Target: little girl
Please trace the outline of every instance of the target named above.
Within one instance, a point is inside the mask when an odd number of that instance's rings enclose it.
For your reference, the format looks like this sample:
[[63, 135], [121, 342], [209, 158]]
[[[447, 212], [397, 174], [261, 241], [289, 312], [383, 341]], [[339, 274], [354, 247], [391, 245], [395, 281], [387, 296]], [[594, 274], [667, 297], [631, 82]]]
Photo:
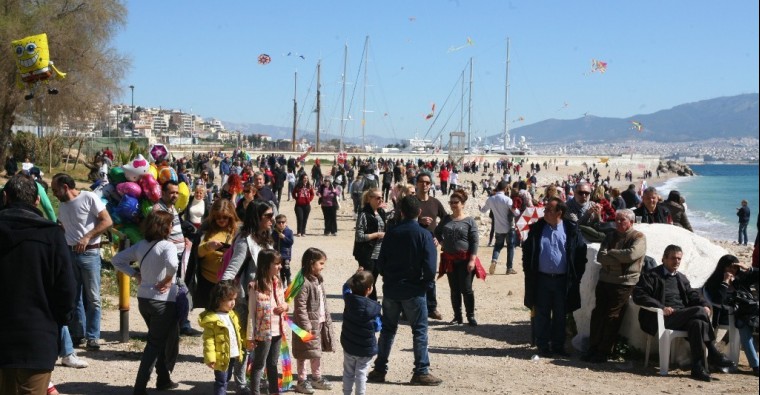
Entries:
[[[314, 394], [314, 389], [331, 390], [333, 386], [321, 376], [320, 361], [322, 351], [332, 352], [335, 350], [334, 343], [334, 334], [330, 314], [327, 308], [326, 298], [321, 274], [327, 258], [323, 251], [312, 247], [305, 251], [302, 260], [302, 273], [304, 280], [301, 290], [295, 298], [294, 303], [293, 321], [298, 326], [315, 336], [312, 340], [304, 343], [298, 336], [293, 337], [293, 357], [297, 359], [298, 381], [294, 391], [299, 393]], [[306, 360], [310, 360], [312, 377], [311, 381], [306, 380], [306, 373], [305, 364]]]
[[256, 395], [260, 394], [260, 384], [265, 364], [267, 371], [268, 390], [270, 394], [279, 394], [278, 381], [278, 359], [282, 336], [286, 327], [283, 315], [287, 312], [289, 307], [285, 300], [284, 291], [279, 279], [282, 262], [280, 254], [272, 249], [264, 249], [259, 252], [258, 256], [255, 280], [249, 284], [249, 303], [248, 338], [249, 350], [255, 346], [253, 365], [251, 376], [251, 394]]
[[204, 363], [215, 371], [214, 394], [219, 395], [226, 394], [228, 379], [231, 377], [233, 366], [242, 363], [243, 352], [243, 343], [240, 334], [240, 325], [236, 314], [233, 309], [237, 295], [237, 289], [231, 280], [216, 283], [211, 290], [208, 309], [200, 314], [199, 319], [200, 326], [204, 329], [203, 335], [204, 353]]

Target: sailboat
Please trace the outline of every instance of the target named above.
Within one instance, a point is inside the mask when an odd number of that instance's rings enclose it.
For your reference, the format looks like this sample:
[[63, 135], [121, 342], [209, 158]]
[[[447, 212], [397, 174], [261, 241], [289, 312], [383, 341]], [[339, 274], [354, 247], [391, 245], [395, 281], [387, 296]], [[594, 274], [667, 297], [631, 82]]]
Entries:
[[491, 152], [500, 154], [521, 155], [528, 155], [530, 152], [525, 136], [520, 136], [519, 140], [516, 139], [517, 136], [510, 136], [509, 127], [510, 122], [508, 117], [509, 111], [509, 77], [510, 55], [509, 49], [510, 43], [509, 37], [507, 40], [506, 55], [507, 53], [506, 62], [505, 95], [504, 126], [504, 136], [498, 140], [503, 145], [499, 146], [491, 146], [490, 148]]

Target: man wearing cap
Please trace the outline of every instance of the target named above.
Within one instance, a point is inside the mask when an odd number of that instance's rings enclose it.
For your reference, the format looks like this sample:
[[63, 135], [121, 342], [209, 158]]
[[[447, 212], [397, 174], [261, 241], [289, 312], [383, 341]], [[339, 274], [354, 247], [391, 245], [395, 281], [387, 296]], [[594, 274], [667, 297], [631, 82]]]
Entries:
[[69, 247], [77, 288], [77, 307], [75, 318], [69, 327], [75, 346], [85, 339], [87, 348], [91, 350], [99, 350], [101, 312], [100, 291], [101, 276], [100, 237], [112, 224], [112, 220], [100, 198], [91, 191], [78, 191], [74, 180], [69, 174], [59, 173], [53, 177], [51, 185], [53, 193], [60, 202], [58, 218], [64, 229], [66, 241]]

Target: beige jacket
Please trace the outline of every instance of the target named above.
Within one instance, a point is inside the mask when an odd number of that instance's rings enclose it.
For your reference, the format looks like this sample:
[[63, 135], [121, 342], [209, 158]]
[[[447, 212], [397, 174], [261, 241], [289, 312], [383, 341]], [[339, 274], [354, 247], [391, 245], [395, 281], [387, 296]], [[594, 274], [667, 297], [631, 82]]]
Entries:
[[602, 266], [599, 276], [599, 281], [612, 284], [627, 285], [633, 286], [637, 284], [641, 272], [646, 251], [646, 238], [644, 234], [631, 228], [623, 234], [616, 231], [609, 234], [602, 243], [596, 259]]

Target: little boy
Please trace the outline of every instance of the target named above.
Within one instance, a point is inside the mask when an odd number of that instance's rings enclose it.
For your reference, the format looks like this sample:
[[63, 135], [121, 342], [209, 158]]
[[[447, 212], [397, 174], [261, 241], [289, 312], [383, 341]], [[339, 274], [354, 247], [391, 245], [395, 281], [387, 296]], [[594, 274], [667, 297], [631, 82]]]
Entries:
[[294, 241], [293, 231], [287, 226], [287, 217], [283, 214], [278, 214], [275, 219], [274, 248], [280, 253], [282, 260], [282, 266], [280, 273], [282, 283], [287, 287], [291, 281], [291, 272], [290, 265], [292, 248]]
[[341, 336], [341, 344], [344, 351], [343, 394], [351, 394], [353, 386], [357, 395], [366, 393], [366, 386], [367, 376], [372, 358], [379, 352], [375, 333], [381, 330], [380, 318], [381, 308], [380, 303], [368, 298], [373, 289], [374, 276], [361, 268], [345, 283], [343, 291], [345, 304]]

